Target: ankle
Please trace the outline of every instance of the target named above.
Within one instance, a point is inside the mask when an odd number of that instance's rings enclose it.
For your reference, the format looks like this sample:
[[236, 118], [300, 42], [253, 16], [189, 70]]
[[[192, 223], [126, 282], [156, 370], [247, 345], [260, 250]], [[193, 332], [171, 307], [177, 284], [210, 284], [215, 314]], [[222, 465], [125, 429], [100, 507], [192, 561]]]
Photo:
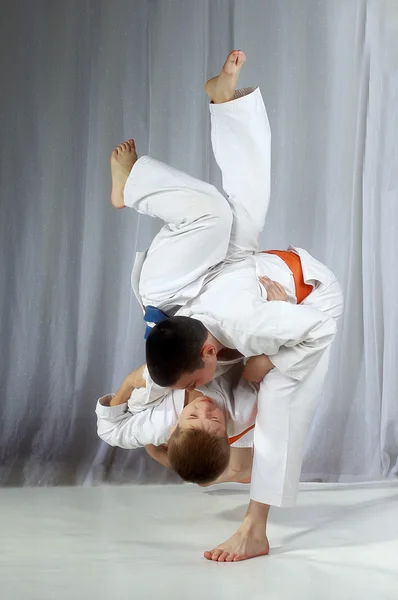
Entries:
[[246, 515], [244, 518], [242, 523], [239, 529], [243, 534], [248, 535], [253, 535], [256, 537], [263, 537], [266, 533], [266, 521], [262, 520], [255, 519], [249, 515], [250, 516]]
[[250, 501], [247, 512], [244, 519], [245, 526], [253, 528], [254, 527], [259, 527], [263, 526], [265, 529], [267, 523], [270, 507], [271, 506], [251, 500]]
[[226, 94], [218, 93], [220, 94], [215, 94], [215, 96], [211, 99], [211, 103], [216, 104], [228, 103], [229, 102], [233, 100], [234, 96], [233, 94]]

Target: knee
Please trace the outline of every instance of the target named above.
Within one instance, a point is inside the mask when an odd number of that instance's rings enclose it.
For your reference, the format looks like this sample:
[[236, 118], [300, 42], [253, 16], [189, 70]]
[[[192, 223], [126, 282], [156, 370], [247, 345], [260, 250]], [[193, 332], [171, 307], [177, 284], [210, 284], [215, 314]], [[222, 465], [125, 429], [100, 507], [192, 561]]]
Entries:
[[229, 203], [222, 195], [217, 192], [217, 194], [211, 198], [207, 198], [205, 204], [202, 208], [208, 219], [212, 221], [214, 229], [217, 233], [217, 235], [228, 235], [229, 238], [232, 225], [233, 217], [232, 211]]

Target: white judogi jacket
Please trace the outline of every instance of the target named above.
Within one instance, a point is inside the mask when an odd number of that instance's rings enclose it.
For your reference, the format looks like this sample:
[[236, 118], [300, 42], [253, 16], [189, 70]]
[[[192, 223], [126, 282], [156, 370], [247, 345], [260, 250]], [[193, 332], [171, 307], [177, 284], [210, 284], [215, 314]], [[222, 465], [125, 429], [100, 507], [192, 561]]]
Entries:
[[[236, 349], [246, 357], [262, 354], [268, 355], [275, 366], [281, 372], [297, 380], [303, 379], [313, 368], [326, 348], [331, 344], [336, 332], [336, 324], [334, 320], [319, 310], [306, 305], [294, 306], [296, 301], [293, 275], [283, 260], [274, 255], [258, 253], [236, 263], [226, 264], [220, 274], [206, 286], [199, 296], [187, 303], [177, 314], [198, 319], [203, 323], [210, 333], [226, 347]], [[304, 250], [296, 248], [302, 262], [305, 283], [328, 286], [335, 281], [334, 275]], [[266, 274], [269, 278], [282, 283], [289, 294], [290, 302], [267, 302], [265, 289], [258, 283], [257, 276]]]
[[[236, 349], [245, 357], [267, 354], [277, 369], [295, 379], [300, 380], [311, 371], [326, 348], [331, 344], [336, 332], [336, 321], [327, 314], [328, 302], [326, 298], [322, 300], [324, 312], [315, 300], [314, 291], [298, 308], [293, 275], [286, 263], [275, 255], [258, 252], [237, 261], [226, 262], [218, 267], [215, 275], [208, 277], [199, 294], [179, 309], [175, 316], [187, 316], [200, 320], [212, 335], [228, 348]], [[289, 247], [300, 256], [305, 284], [313, 284], [315, 292], [320, 287], [325, 290], [336, 282], [334, 274], [324, 265], [302, 248]], [[266, 289], [257, 281], [260, 275], [265, 275], [283, 285], [288, 295], [289, 302], [267, 302]], [[131, 277], [132, 288], [144, 312], [146, 301], [139, 293], [142, 267], [147, 253], [137, 253]], [[195, 280], [192, 285], [192, 294], [198, 284]], [[187, 296], [191, 293], [186, 285], [184, 292]]]
[[[110, 445], [130, 449], [152, 444], [156, 446], [166, 443], [170, 433], [171, 427], [175, 425], [184, 407], [185, 390], [168, 390], [165, 394], [165, 389], [152, 384], [151, 389], [142, 388], [134, 390], [128, 402], [117, 406], [108, 406], [112, 395], [108, 395], [98, 400], [96, 409], [97, 419], [97, 428], [99, 437]], [[207, 385], [198, 388], [204, 395], [213, 399], [220, 408], [224, 410], [227, 417], [227, 428], [228, 436], [232, 437], [241, 433], [254, 424], [257, 412], [257, 391], [255, 386], [240, 378], [242, 370], [242, 360], [236, 360], [228, 363], [228, 371], [221, 375], [225, 368], [225, 364], [220, 364], [218, 370], [219, 376]], [[236, 447], [252, 447], [253, 433], [249, 432], [232, 445]], [[144, 370], [144, 379], [148, 378], [148, 371]]]

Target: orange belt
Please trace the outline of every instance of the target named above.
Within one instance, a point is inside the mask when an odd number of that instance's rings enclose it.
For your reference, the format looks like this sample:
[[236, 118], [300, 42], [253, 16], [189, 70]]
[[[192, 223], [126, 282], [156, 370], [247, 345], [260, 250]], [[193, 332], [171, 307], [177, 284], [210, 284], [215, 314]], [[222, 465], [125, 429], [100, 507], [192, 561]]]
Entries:
[[299, 305], [313, 290], [313, 286], [305, 283], [304, 280], [301, 261], [299, 255], [291, 251], [269, 250], [271, 251], [264, 251], [264, 253], [274, 254], [281, 258], [286, 264], [292, 272], [294, 280], [297, 302]]
[[234, 444], [237, 441], [247, 433], [254, 428], [255, 425], [252, 425], [249, 427], [241, 433], [229, 438], [229, 440], [228, 440], [230, 445]]

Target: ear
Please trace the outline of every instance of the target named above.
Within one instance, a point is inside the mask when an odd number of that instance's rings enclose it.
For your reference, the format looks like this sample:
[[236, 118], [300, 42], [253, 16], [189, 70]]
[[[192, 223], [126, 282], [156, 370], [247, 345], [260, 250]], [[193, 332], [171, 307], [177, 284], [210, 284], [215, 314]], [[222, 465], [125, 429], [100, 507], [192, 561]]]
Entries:
[[167, 439], [167, 444], [169, 443], [170, 439], [172, 436], [176, 428], [176, 425], [175, 425], [171, 427], [168, 438]]
[[215, 356], [217, 355], [217, 351], [216, 347], [212, 344], [208, 343], [205, 342], [201, 350], [201, 358], [204, 359]]

